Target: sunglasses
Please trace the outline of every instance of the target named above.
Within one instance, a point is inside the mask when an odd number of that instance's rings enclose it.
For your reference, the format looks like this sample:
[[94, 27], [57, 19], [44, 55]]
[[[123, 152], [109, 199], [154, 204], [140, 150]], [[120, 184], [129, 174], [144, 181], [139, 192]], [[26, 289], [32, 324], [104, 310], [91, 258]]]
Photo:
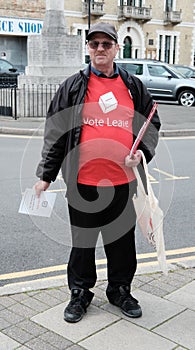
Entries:
[[113, 45], [116, 45], [116, 43], [106, 42], [108, 41], [101, 42], [93, 40], [94, 41], [89, 41], [88, 44], [91, 49], [97, 49], [99, 45], [102, 45], [103, 49], [106, 50], [111, 49]]

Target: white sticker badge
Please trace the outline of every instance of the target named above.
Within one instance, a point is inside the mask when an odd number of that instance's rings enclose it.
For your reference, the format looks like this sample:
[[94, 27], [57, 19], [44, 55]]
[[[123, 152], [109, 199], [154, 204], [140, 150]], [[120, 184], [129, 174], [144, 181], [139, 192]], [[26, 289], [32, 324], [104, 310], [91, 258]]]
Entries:
[[116, 109], [118, 105], [118, 103], [113, 93], [111, 92], [109, 92], [105, 94], [101, 96], [100, 96], [99, 100], [99, 104], [103, 112], [103, 113], [107, 113], [111, 111]]

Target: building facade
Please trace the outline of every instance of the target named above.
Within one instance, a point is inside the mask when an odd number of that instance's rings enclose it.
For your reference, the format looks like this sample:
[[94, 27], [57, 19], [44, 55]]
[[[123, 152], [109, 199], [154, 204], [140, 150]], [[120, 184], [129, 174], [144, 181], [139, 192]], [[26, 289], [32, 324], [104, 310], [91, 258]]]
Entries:
[[[119, 54], [119, 58], [153, 58], [164, 62], [191, 65], [195, 65], [195, 0], [98, 0], [66, 0], [64, 3], [64, 12], [67, 30], [68, 34], [80, 36], [82, 43], [82, 55], [83, 63], [87, 61], [88, 57], [86, 46], [86, 37], [89, 26], [98, 21], [102, 21], [109, 22], [115, 25], [118, 33], [120, 49]], [[43, 24], [46, 7], [46, 0], [0, 0], [0, 57], [6, 58], [20, 69], [24, 69], [27, 64], [27, 40], [29, 35], [40, 35]]]

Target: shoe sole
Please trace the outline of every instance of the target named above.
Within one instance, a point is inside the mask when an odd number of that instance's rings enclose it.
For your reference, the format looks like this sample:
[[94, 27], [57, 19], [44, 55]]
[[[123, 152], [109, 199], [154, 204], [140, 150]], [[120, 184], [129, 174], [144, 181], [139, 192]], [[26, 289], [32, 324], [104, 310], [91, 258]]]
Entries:
[[80, 318], [76, 320], [66, 319], [64, 316], [64, 321], [68, 322], [69, 323], [76, 323], [80, 321], [83, 317], [84, 316], [80, 317]]
[[137, 315], [133, 314], [130, 314], [121, 309], [122, 313], [128, 317], [133, 318], [138, 318], [142, 316], [142, 311], [138, 314]]

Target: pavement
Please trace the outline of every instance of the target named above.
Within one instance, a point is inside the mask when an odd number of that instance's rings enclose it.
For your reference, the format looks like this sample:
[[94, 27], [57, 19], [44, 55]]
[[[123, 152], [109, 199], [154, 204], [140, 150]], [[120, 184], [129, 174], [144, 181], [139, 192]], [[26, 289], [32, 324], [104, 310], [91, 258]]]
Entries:
[[50, 281], [46, 288], [40, 281], [21, 283], [17, 285], [8, 285], [4, 288], [0, 288], [0, 350], [26, 350], [30, 349], [37, 350], [105, 350], [168, 350], [195, 349], [195, 269], [186, 263], [169, 265], [169, 272], [167, 276], [158, 271], [145, 273], [140, 271], [135, 275], [132, 285], [132, 295], [139, 300], [143, 313], [142, 317], [135, 319], [127, 317], [121, 313], [120, 309], [108, 303], [105, 292], [107, 284], [106, 277], [100, 275], [93, 291], [95, 296], [84, 317], [81, 321], [75, 324], [66, 323], [63, 319], [63, 311], [69, 300], [69, 293], [65, 276], [59, 281]]
[[[98, 270], [98, 280], [93, 290], [95, 296], [82, 321], [75, 324], [68, 324], [63, 319], [63, 311], [69, 300], [69, 293], [66, 276], [45, 280], [37, 280], [10, 284], [0, 287], [0, 350], [26, 350], [30, 349], [37, 350], [84, 350], [170, 350], [195, 350], [195, 260], [190, 260], [187, 256], [184, 260], [168, 264], [169, 271], [167, 276], [162, 274], [158, 267], [151, 269], [143, 269], [138, 267], [132, 286], [132, 295], [138, 299], [143, 311], [142, 317], [137, 319], [129, 318], [122, 314], [120, 309], [108, 303], [105, 292], [107, 284], [105, 271]], [[0, 117], [0, 134], [32, 135], [43, 136], [44, 119], [38, 118], [22, 118], [17, 120], [7, 117]], [[195, 136], [195, 131], [190, 125], [187, 129], [170, 127], [164, 121], [161, 136]]]
[[[162, 102], [158, 101], [158, 109], [160, 116], [162, 127], [161, 125], [160, 136], [165, 137], [191, 136], [195, 136], [195, 127], [194, 108], [189, 108], [177, 105], [172, 102], [166, 104], [162, 104]], [[11, 117], [6, 117], [0, 116], [0, 134], [12, 134], [27, 135], [42, 136], [44, 128], [45, 118], [26, 117], [20, 118], [16, 120]], [[174, 105], [174, 108], [171, 108], [171, 105]]]

